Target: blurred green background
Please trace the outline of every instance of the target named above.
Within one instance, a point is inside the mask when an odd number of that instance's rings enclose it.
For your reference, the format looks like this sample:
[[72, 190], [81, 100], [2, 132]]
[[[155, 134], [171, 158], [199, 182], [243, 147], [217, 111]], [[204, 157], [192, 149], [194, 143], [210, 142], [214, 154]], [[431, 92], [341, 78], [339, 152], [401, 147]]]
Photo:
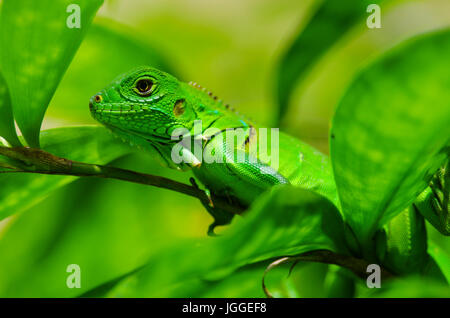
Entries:
[[[305, 26], [321, 1], [307, 0], [188, 0], [109, 0], [102, 6], [50, 103], [42, 129], [72, 125], [95, 124], [89, 113], [88, 99], [120, 74], [138, 65], [155, 66], [172, 73], [184, 81], [195, 81], [208, 88], [239, 111], [266, 125], [276, 125], [277, 108], [277, 71], [284, 55]], [[20, 207], [21, 212], [0, 222], [0, 296], [5, 297], [63, 297], [78, 296], [139, 267], [168, 246], [194, 238], [206, 238], [206, 230], [212, 219], [197, 200], [166, 190], [111, 180], [80, 179], [42, 198], [31, 207]], [[308, 68], [302, 78], [292, 83], [293, 93], [288, 100], [285, 114], [281, 120], [281, 128], [327, 153], [329, 124], [335, 105], [357, 71], [378, 55], [408, 37], [450, 25], [450, 2], [446, 0], [425, 0], [421, 1], [387, 1], [383, 8], [382, 29], [370, 30], [363, 21], [353, 26]], [[326, 296], [326, 265], [306, 264], [296, 268], [290, 278], [286, 277], [287, 267], [278, 268], [269, 274], [267, 283], [275, 296], [314, 297]], [[192, 296], [235, 297], [262, 297], [261, 276], [268, 262], [243, 267], [224, 281], [208, 283], [206, 288], [199, 288]], [[111, 164], [186, 182], [190, 175], [160, 167], [151, 157], [141, 153], [135, 153], [116, 160]], [[67, 264], [80, 264], [83, 276], [82, 289], [68, 289], [65, 285]], [[430, 227], [430, 238], [445, 250], [450, 250], [450, 242]], [[179, 259], [172, 266], [183, 266], [183, 259]], [[313, 40], [320, 41], [322, 36], [319, 32]]]

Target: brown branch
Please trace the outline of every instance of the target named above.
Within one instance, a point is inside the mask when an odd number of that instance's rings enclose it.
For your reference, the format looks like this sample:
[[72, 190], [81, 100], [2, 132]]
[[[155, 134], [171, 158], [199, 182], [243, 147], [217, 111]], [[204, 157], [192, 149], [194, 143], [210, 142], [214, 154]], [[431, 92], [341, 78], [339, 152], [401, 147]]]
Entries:
[[[293, 262], [293, 264], [289, 272], [289, 274], [297, 263], [302, 261], [323, 263], [337, 265], [345, 268], [353, 272], [357, 276], [363, 279], [367, 277], [367, 268], [370, 263], [363, 259], [356, 258], [348, 255], [339, 254], [328, 250], [315, 250], [313, 251], [307, 252], [297, 256], [288, 257], [284, 257], [276, 260], [267, 266], [262, 278], [262, 288], [267, 297], [272, 298], [273, 296], [267, 288], [265, 282], [265, 277], [270, 270], [282, 264], [289, 262]], [[381, 275], [382, 279], [389, 279], [395, 276], [380, 265]]]
[[204, 204], [209, 205], [213, 204], [217, 208], [221, 209], [233, 214], [241, 214], [246, 208], [241, 206], [230, 204], [228, 200], [213, 194], [209, 196], [202, 190], [195, 186], [175, 181], [164, 177], [141, 173], [125, 169], [101, 165], [84, 163], [70, 160], [56, 156], [40, 149], [21, 147], [15, 147], [11, 148], [0, 146], [0, 155], [8, 157], [8, 161], [0, 165], [11, 170], [2, 172], [21, 173], [34, 173], [52, 175], [65, 175], [83, 177], [94, 177], [114, 179], [172, 190], [198, 199]]

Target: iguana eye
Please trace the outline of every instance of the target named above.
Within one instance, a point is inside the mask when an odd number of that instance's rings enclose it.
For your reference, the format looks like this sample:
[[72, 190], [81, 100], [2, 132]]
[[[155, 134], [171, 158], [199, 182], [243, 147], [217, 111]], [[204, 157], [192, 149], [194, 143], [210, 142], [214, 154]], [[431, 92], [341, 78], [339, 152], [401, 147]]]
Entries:
[[135, 85], [137, 93], [142, 96], [148, 96], [152, 92], [153, 82], [149, 79], [141, 79], [137, 81]]

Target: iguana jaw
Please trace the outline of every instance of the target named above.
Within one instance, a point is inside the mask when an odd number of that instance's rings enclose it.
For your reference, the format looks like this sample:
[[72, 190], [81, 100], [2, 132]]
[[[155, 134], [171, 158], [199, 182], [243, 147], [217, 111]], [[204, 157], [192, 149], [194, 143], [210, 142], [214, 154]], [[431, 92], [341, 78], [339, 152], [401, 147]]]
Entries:
[[115, 101], [117, 92], [112, 87], [101, 91], [90, 99], [89, 106], [91, 114], [93, 118], [109, 129], [124, 142], [133, 146], [153, 153], [153, 157], [158, 158], [160, 163], [164, 166], [179, 169], [184, 169], [184, 166], [176, 165], [171, 159], [171, 150], [175, 141], [172, 141], [164, 128], [164, 133], [158, 134], [158, 131], [145, 126], [146, 119], [140, 117], [149, 116], [149, 112], [158, 112], [157, 103], [151, 105], [148, 103], [143, 103], [126, 101], [126, 102]]
[[157, 160], [162, 166], [167, 167], [174, 169], [181, 170], [185, 170], [189, 169], [189, 166], [183, 163], [179, 164], [175, 164], [171, 158], [171, 154], [172, 148], [176, 141], [168, 140], [161, 139], [157, 140], [152, 136], [147, 136], [138, 132], [121, 129], [121, 128], [106, 124], [103, 125], [110, 130], [115, 136], [119, 138], [124, 142], [131, 146], [151, 153], [153, 158], [157, 158]]

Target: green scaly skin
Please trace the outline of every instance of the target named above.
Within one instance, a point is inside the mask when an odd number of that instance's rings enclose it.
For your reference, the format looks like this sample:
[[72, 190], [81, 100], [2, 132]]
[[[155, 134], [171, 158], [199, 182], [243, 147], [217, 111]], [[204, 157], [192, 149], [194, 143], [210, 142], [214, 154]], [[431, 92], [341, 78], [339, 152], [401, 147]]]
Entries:
[[[321, 194], [338, 206], [338, 200], [329, 158], [305, 143], [280, 132], [279, 137], [279, 168], [275, 170], [272, 162], [263, 163], [251, 149], [258, 141], [251, 128], [258, 130], [259, 126], [234, 112], [220, 100], [196, 84], [181, 82], [171, 75], [150, 67], [144, 67], [132, 71], [120, 77], [109, 86], [91, 98], [90, 107], [93, 117], [123, 139], [133, 144], [152, 152], [170, 167], [184, 170], [192, 168], [195, 176], [211, 192], [246, 207], [260, 194], [271, 186], [286, 183], [302, 187]], [[198, 163], [202, 159], [194, 156], [192, 149], [185, 148], [185, 155], [193, 157], [193, 163], [175, 164], [171, 158], [172, 147], [180, 140], [171, 140], [171, 134], [177, 128], [185, 128], [194, 134], [194, 120], [202, 120], [203, 138], [193, 138], [201, 141], [204, 153], [210, 153], [214, 149], [223, 151], [222, 155], [229, 158], [234, 152], [243, 155], [245, 162]], [[228, 149], [223, 141], [226, 128], [242, 128], [245, 137], [236, 144], [234, 149]], [[230, 223], [231, 216], [208, 206], [208, 211], [216, 218], [210, 230], [215, 226]], [[210, 134], [205, 130], [209, 127], [217, 128], [218, 133]], [[271, 140], [270, 128], [267, 140]], [[266, 147], [270, 150], [270, 144]]]
[[[447, 160], [434, 175], [428, 187], [418, 197], [414, 204], [420, 213], [442, 234], [448, 236], [450, 235], [450, 161], [448, 158]], [[447, 152], [450, 152], [450, 148], [447, 148]]]

